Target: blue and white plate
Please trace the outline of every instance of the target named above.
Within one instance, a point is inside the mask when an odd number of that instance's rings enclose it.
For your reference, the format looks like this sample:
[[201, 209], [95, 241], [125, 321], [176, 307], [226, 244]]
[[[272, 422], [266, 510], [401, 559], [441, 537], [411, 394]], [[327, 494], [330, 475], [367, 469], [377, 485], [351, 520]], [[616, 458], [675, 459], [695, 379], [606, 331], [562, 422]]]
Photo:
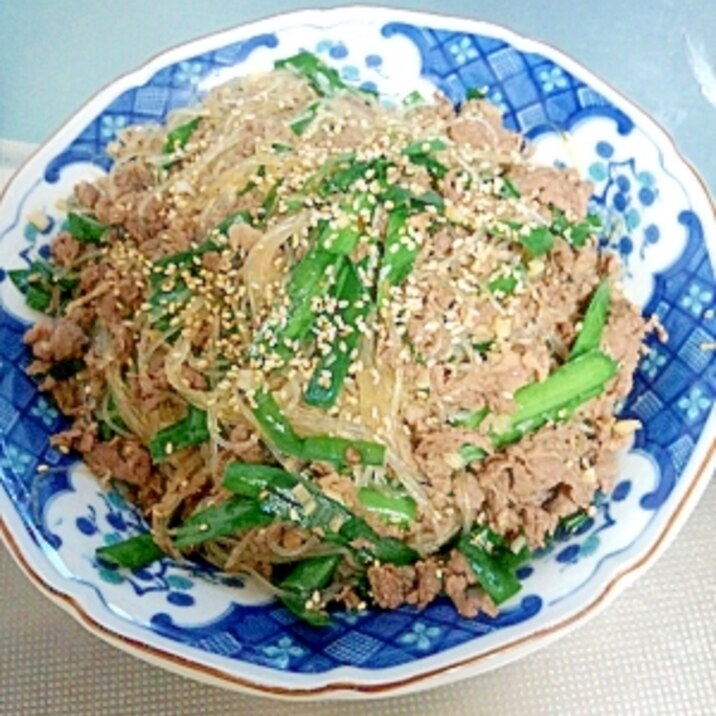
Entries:
[[[351, 697], [393, 694], [444, 683], [491, 669], [546, 645], [596, 613], [657, 558], [689, 515], [713, 471], [716, 376], [716, 335], [714, 266], [716, 243], [713, 206], [703, 186], [666, 135], [652, 120], [581, 66], [555, 50], [485, 23], [370, 7], [298, 12], [226, 31], [168, 51], [106, 87], [58, 131], [27, 162], [6, 189], [0, 209], [0, 531], [10, 551], [34, 583], [98, 636], [147, 660], [213, 683], [284, 697]], [[379, 90], [384, 101], [396, 103], [414, 88], [427, 97], [436, 87], [458, 103], [470, 87], [486, 87], [489, 99], [503, 110], [505, 125], [535, 140], [542, 160], [573, 165], [596, 185], [591, 209], [604, 218], [604, 245], [622, 257], [628, 294], [649, 314], [656, 313], [671, 335], [643, 360], [622, 413], [643, 423], [630, 450], [622, 455], [616, 489], [579, 533], [556, 543], [522, 570], [523, 589], [496, 618], [463, 619], [443, 600], [424, 609], [339, 615], [330, 629], [304, 626], [250, 582], [164, 561], [128, 576], [102, 569], [93, 557], [96, 547], [142, 530], [142, 519], [115, 493], [105, 493], [82, 465], [48, 447], [48, 438], [64, 421], [24, 372], [28, 359], [21, 335], [35, 318], [6, 277], [6, 269], [24, 267], [36, 252], [43, 254], [62, 217], [55, 205], [79, 180], [101, 176], [111, 165], [103, 150], [120, 129], [134, 123], [160, 123], [174, 108], [195, 102], [211, 87], [234, 76], [271, 68], [273, 60], [308, 48], [337, 69], [346, 82]], [[27, 219], [37, 209], [52, 219], [42, 232]]]

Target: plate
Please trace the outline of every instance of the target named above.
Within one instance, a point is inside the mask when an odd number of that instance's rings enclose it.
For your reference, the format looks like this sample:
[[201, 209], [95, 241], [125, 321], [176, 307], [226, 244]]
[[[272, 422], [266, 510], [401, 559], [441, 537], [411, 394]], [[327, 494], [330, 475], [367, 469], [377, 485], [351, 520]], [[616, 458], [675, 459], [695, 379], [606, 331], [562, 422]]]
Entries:
[[[716, 385], [714, 258], [716, 254], [714, 212], [708, 193], [667, 136], [651, 119], [587, 70], [555, 50], [494, 25], [455, 18], [377, 8], [358, 7], [293, 13], [229, 30], [171, 49], [107, 86], [60, 128], [25, 164], [7, 187], [0, 205], [0, 533], [13, 556], [34, 583], [96, 635], [151, 662], [212, 683], [285, 698], [353, 698], [397, 694], [442, 684], [489, 670], [545, 646], [598, 612], [657, 558], [687, 518], [713, 471]], [[316, 630], [299, 622], [247, 579], [227, 576], [165, 560], [129, 575], [106, 570], [93, 558], [96, 547], [143, 530], [142, 518], [114, 492], [104, 492], [83, 465], [49, 447], [47, 439], [64, 421], [23, 371], [29, 360], [21, 337], [34, 317], [7, 277], [7, 270], [26, 266], [33, 254], [46, 255], [48, 243], [63, 218], [55, 205], [79, 180], [97, 178], [110, 168], [104, 149], [128, 124], [161, 122], [172, 109], [196, 102], [208, 89], [235, 76], [271, 68], [273, 61], [302, 49], [314, 51], [350, 84], [379, 91], [385, 103], [397, 103], [414, 88], [428, 96], [437, 88], [458, 103], [470, 87], [486, 88], [488, 99], [503, 110], [505, 125], [533, 139], [542, 162], [573, 165], [596, 186], [590, 207], [603, 221], [602, 245], [621, 256], [627, 293], [649, 314], [656, 313], [671, 335], [666, 345], [653, 342], [636, 375], [634, 389], [620, 410], [644, 425], [622, 457], [614, 491], [577, 533], [556, 541], [520, 571], [524, 586], [496, 618], [463, 619], [443, 600], [424, 609], [340, 614], [330, 628]], [[29, 220], [39, 211], [50, 219], [46, 224]]]

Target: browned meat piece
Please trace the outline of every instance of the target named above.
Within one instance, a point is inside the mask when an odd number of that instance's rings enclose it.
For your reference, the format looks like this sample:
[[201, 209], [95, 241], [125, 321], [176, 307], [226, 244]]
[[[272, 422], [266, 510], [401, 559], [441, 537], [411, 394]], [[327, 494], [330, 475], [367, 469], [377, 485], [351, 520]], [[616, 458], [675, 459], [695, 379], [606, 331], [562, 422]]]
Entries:
[[469, 366], [449, 372], [444, 366], [436, 366], [431, 375], [432, 383], [440, 396], [448, 403], [462, 409], [477, 409], [486, 405], [497, 412], [506, 412], [512, 408], [511, 398], [516, 390], [535, 378], [534, 373], [519, 354], [513, 350], [506, 349], [502, 351], [489, 353], [486, 362]]
[[91, 291], [100, 283], [109, 267], [105, 264], [90, 263], [81, 270], [80, 275], [80, 291], [83, 293], [88, 293]]
[[519, 147], [519, 137], [515, 142], [515, 134], [507, 137], [490, 123], [482, 119], [468, 118], [456, 121], [449, 130], [450, 137], [458, 144], [468, 144], [476, 149], [484, 149], [499, 148], [508, 151]]
[[97, 441], [97, 427], [96, 423], [90, 422], [84, 417], [81, 416], [75, 420], [71, 428], [56, 434], [50, 439], [53, 445], [63, 449], [75, 449], [82, 453], [89, 452]]
[[215, 251], [210, 251], [203, 255], [201, 260], [202, 264], [202, 267], [210, 271], [215, 272], [219, 271], [221, 264], [221, 257], [219, 253]]
[[[557, 526], [559, 521], [559, 516], [551, 511], [545, 506], [528, 504], [523, 506], [520, 510], [519, 515], [519, 522], [522, 527], [522, 531], [530, 547], [533, 548], [544, 546], [546, 535], [553, 533]], [[578, 508], [573, 502], [563, 516], [571, 514]], [[547, 505], [551, 506], [552, 502], [548, 502]], [[513, 525], [512, 530], [516, 529]]]
[[435, 560], [418, 561], [415, 566], [415, 577], [413, 590], [407, 595], [406, 599], [407, 603], [415, 605], [422, 608], [434, 600], [442, 592], [442, 580], [440, 574], [439, 564]]
[[119, 277], [115, 275], [111, 277], [114, 284], [113, 289], [101, 296], [97, 302], [97, 314], [104, 322], [111, 329], [124, 319], [132, 315], [139, 307], [143, 299], [143, 288], [130, 277]]
[[361, 144], [363, 137], [363, 133], [359, 125], [346, 124], [342, 131], [338, 132], [333, 139], [333, 145], [338, 148], [345, 149], [351, 149]]
[[415, 574], [415, 568], [408, 566], [398, 566], [391, 564], [372, 566], [368, 569], [367, 575], [374, 600], [377, 605], [385, 609], [395, 609], [407, 602], [407, 596], [414, 590]]
[[491, 616], [496, 616], [497, 610], [489, 596], [476, 586], [475, 576], [465, 558], [460, 552], [453, 550], [449, 560], [445, 566], [445, 593], [453, 602], [459, 614], [467, 618], [475, 618], [481, 611]]
[[523, 196], [537, 199], [543, 206], [553, 206], [563, 211], [569, 216], [576, 219], [580, 219], [586, 215], [589, 201], [593, 191], [592, 183], [580, 181], [578, 174], [572, 169], [565, 170], [548, 167], [540, 167], [530, 168], [519, 166], [511, 168], [509, 176]]
[[113, 183], [119, 190], [121, 194], [140, 191], [148, 188], [154, 184], [154, 176], [155, 172], [150, 165], [143, 161], [136, 160], [132, 160], [118, 166], [112, 175]]
[[79, 416], [86, 410], [84, 385], [73, 377], [67, 380], [54, 382], [51, 389], [52, 396], [61, 412], [65, 415], [70, 416]]
[[75, 197], [82, 206], [87, 209], [93, 209], [95, 205], [100, 197], [100, 192], [94, 185], [85, 181], [83, 181], [75, 186], [74, 191]]
[[476, 431], [455, 427], [444, 427], [417, 436], [415, 448], [413, 454], [418, 465], [430, 484], [441, 492], [446, 493], [452, 489], [450, 477], [461, 465], [459, 454], [460, 448], [465, 444], [473, 444], [486, 449], [490, 449], [489, 439]]
[[[415, 310], [407, 324], [407, 335], [411, 340], [416, 351], [426, 357], [430, 357], [442, 360], [447, 359], [452, 351], [451, 335], [444, 322], [445, 311], [456, 303], [456, 294], [455, 289], [448, 280], [440, 276], [433, 276], [426, 279], [421, 288], [423, 306]], [[448, 241], [444, 236], [440, 241]]]
[[133, 329], [123, 322], [117, 322], [109, 327], [112, 337], [112, 353], [115, 361], [124, 362], [133, 356], [135, 342]]
[[488, 514], [491, 528], [501, 534], [518, 534], [521, 530], [532, 548], [543, 546], [546, 535], [553, 531], [559, 519], [589, 505], [596, 485], [589, 472], [580, 466], [578, 456], [586, 454], [588, 446], [586, 435], [569, 424], [544, 427], [492, 456], [473, 469], [485, 498], [483, 504], [477, 507]]
[[122, 204], [116, 202], [107, 196], [101, 195], [97, 200], [94, 206], [95, 217], [101, 222], [107, 224], [121, 224], [125, 219], [127, 214], [125, 209]]
[[52, 259], [58, 265], [62, 267], [69, 267], [76, 261], [82, 249], [82, 245], [77, 241], [67, 232], [60, 232], [52, 243], [51, 248]]
[[497, 149], [502, 152], [507, 153], [518, 151], [523, 140], [520, 135], [503, 128], [502, 123], [502, 116], [500, 110], [488, 102], [483, 101], [474, 104], [470, 103], [465, 108], [449, 125], [448, 133], [452, 140], [459, 144], [467, 144], [479, 150]]
[[[167, 241], [165, 237], [157, 237], [166, 227], [166, 218], [167, 210], [160, 195], [154, 194], [136, 196], [124, 196], [119, 203], [127, 208], [123, 222], [124, 226], [128, 232], [140, 242], [148, 241], [159, 244], [163, 249], [161, 255], [175, 253], [175, 248], [172, 241]], [[183, 242], [183, 245], [176, 250], [182, 250], [188, 247], [188, 242]]]
[[611, 304], [609, 321], [604, 332], [602, 345], [609, 354], [620, 363], [620, 371], [612, 389], [613, 393], [620, 396], [627, 395], [631, 389], [633, 374], [640, 359], [642, 347], [642, 340], [647, 332], [652, 329], [652, 325], [647, 322], [633, 305], [624, 299], [615, 297]]
[[244, 462], [251, 462], [256, 463], [261, 462], [266, 458], [266, 454], [260, 443], [257, 435], [251, 432], [241, 425], [237, 425], [229, 434], [230, 450], [232, 454]]
[[150, 456], [147, 450], [138, 441], [116, 437], [110, 441], [96, 443], [84, 455], [84, 459], [91, 470], [100, 477], [113, 477], [129, 484], [137, 486], [146, 486], [152, 481], [152, 465]]
[[26, 332], [24, 342], [31, 347], [35, 357], [48, 362], [57, 362], [72, 358], [81, 357], [88, 340], [83, 330], [74, 322], [64, 318], [60, 318], [52, 322], [36, 324]]
[[148, 371], [138, 374], [131, 373], [129, 377], [131, 386], [133, 391], [146, 408], [151, 409], [163, 401], [167, 396], [170, 390], [170, 385], [166, 375], [163, 370], [152, 366]]
[[178, 215], [173, 217], [170, 221], [166, 215], [166, 210], [163, 206], [161, 199], [153, 197], [142, 206], [141, 213], [124, 223], [127, 229], [140, 243], [140, 249], [144, 255], [152, 261], [189, 249], [194, 239], [194, 225], [189, 219]]
[[468, 588], [476, 582], [474, 574], [461, 553], [453, 550], [451, 557], [446, 566], [447, 572], [445, 579], [445, 593], [453, 602], [461, 615], [470, 618], [476, 617], [479, 612], [479, 604], [467, 596]]
[[261, 463], [266, 457], [264, 449], [262, 448], [257, 435], [251, 432], [246, 428], [242, 426], [236, 426], [230, 431], [229, 438], [230, 445], [229, 449], [233, 455], [242, 461], [252, 463]]
[[423, 608], [444, 592], [451, 599], [462, 616], [473, 618], [481, 611], [493, 615], [497, 612], [491, 600], [476, 584], [475, 576], [461, 553], [453, 551], [448, 562], [441, 563], [433, 559], [418, 561], [413, 567], [388, 564], [369, 567], [368, 578], [375, 603], [382, 608], [394, 609], [404, 604], [411, 604]]

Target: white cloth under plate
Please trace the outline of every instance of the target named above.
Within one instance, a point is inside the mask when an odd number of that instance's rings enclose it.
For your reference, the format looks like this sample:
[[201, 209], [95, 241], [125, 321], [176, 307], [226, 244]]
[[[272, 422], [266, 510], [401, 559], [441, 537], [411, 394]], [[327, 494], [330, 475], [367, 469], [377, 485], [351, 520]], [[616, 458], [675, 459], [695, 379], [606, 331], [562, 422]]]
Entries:
[[[124, 716], [155, 713], [170, 716], [231, 716], [235, 714], [283, 716], [356, 716], [380, 714], [400, 716], [716, 716], [716, 482], [710, 486], [683, 531], [657, 564], [602, 614], [549, 647], [497, 671], [458, 684], [381, 702], [300, 704], [270, 701], [225, 691], [178, 677], [126, 655], [87, 633], [67, 615], [39, 594], [18, 570], [5, 550], [0, 550], [0, 716]], [[33, 148], [28, 144], [0, 141], [0, 187], [16, 164]]]

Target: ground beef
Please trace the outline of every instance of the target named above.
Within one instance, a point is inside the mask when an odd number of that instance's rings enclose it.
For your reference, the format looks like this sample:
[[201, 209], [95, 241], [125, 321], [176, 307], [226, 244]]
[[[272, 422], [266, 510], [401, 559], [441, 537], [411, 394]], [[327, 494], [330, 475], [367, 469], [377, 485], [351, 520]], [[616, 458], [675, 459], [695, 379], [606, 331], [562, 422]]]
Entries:
[[107, 326], [111, 328], [134, 314], [143, 301], [143, 284], [131, 276], [123, 276], [112, 270], [105, 278], [111, 282], [113, 288], [98, 299], [96, 311]]
[[68, 416], [77, 416], [83, 414], [87, 409], [85, 398], [86, 394], [84, 388], [84, 384], [74, 377], [67, 380], [61, 381], [52, 381], [50, 391], [55, 402], [62, 413]]
[[500, 535], [516, 535], [523, 532], [531, 548], [543, 547], [546, 536], [554, 531], [559, 519], [589, 506], [596, 486], [590, 472], [579, 464], [579, 456], [589, 452], [589, 438], [572, 424], [546, 426], [472, 467], [484, 500], [476, 508], [487, 515], [492, 529]]
[[99, 285], [102, 280], [109, 269], [109, 265], [104, 262], [100, 263], [91, 263], [83, 267], [80, 273], [79, 279], [80, 283], [80, 292], [84, 294], [90, 292]]
[[116, 437], [108, 442], [97, 442], [84, 454], [84, 458], [91, 470], [97, 475], [106, 477], [110, 476], [132, 485], [143, 486], [149, 484], [152, 478], [152, 465], [149, 453], [145, 447], [135, 440]]
[[170, 389], [170, 385], [166, 375], [162, 369], [156, 366], [150, 366], [146, 372], [129, 374], [129, 381], [133, 392], [146, 409], [152, 409], [165, 400]]
[[86, 181], [82, 181], [75, 186], [74, 191], [75, 196], [81, 206], [90, 210], [94, 208], [101, 195], [96, 186]]
[[484, 151], [495, 150], [508, 154], [519, 150], [522, 140], [521, 136], [503, 128], [501, 111], [487, 102], [480, 102], [469, 105], [467, 110], [460, 113], [450, 125], [448, 132], [451, 139], [460, 144], [468, 144], [476, 149]]
[[486, 449], [490, 449], [489, 439], [476, 431], [462, 428], [447, 426], [414, 436], [416, 443], [413, 454], [418, 465], [423, 473], [427, 478], [430, 485], [440, 488], [444, 492], [448, 492], [452, 487], [451, 477], [455, 471], [461, 464], [459, 453], [460, 448], [465, 444], [472, 444]]
[[120, 194], [142, 191], [153, 185], [154, 181], [155, 171], [150, 165], [143, 161], [137, 160], [131, 160], [119, 166], [113, 174], [113, 180], [114, 186], [118, 189]]
[[81, 358], [88, 339], [82, 328], [72, 321], [65, 318], [60, 318], [50, 322], [38, 323], [28, 330], [24, 338], [24, 342], [31, 347], [35, 357], [48, 362], [58, 362], [73, 358]]
[[481, 611], [490, 616], [496, 616], [497, 610], [489, 596], [476, 586], [476, 578], [465, 558], [459, 551], [453, 550], [445, 567], [445, 576], [444, 581], [446, 594], [453, 602], [460, 615], [469, 618], [475, 618]]
[[398, 566], [390, 564], [371, 566], [368, 570], [367, 574], [374, 600], [381, 607], [387, 609], [394, 609], [406, 603], [423, 608], [440, 594], [442, 585], [438, 563], [432, 560], [418, 561], [414, 566]]
[[603, 344], [606, 350], [613, 358], [619, 362], [621, 369], [617, 376], [615, 383], [612, 389], [615, 395], [627, 395], [631, 389], [634, 374], [642, 352], [642, 341], [646, 333], [653, 328], [653, 324], [647, 323], [632, 304], [624, 299], [617, 298], [611, 305], [610, 318], [603, 335]]
[[405, 604], [423, 608], [443, 593], [450, 598], [461, 615], [470, 618], [475, 618], [481, 610], [489, 615], [496, 615], [495, 605], [485, 593], [478, 587], [476, 578], [462, 554], [454, 550], [447, 561], [428, 559], [419, 561], [413, 566], [398, 566], [390, 564], [370, 566], [367, 573], [372, 596], [377, 605], [385, 609], [395, 609]]
[[407, 602], [422, 608], [434, 600], [442, 592], [442, 581], [440, 569], [438, 563], [432, 560], [416, 562], [415, 571], [414, 588], [406, 597]]
[[80, 416], [74, 422], [71, 428], [60, 432], [54, 435], [51, 439], [52, 444], [57, 447], [64, 450], [74, 449], [81, 453], [85, 453], [91, 450], [97, 441], [97, 425], [84, 416]]
[[548, 167], [537, 167], [529, 168], [521, 166], [511, 168], [509, 177], [523, 196], [536, 199], [544, 206], [553, 206], [563, 211], [570, 217], [581, 218], [587, 213], [588, 205], [593, 189], [592, 183], [580, 181], [578, 174], [572, 169], [565, 170]]
[[112, 353], [114, 360], [120, 363], [124, 363], [130, 360], [134, 352], [135, 343], [134, 332], [131, 326], [122, 321], [117, 321], [108, 327], [112, 337]]
[[94, 206], [95, 217], [101, 222], [105, 224], [114, 224], [118, 225], [123, 223], [127, 215], [126, 209], [123, 205], [104, 195], [100, 195]]
[[51, 253], [53, 261], [58, 265], [65, 268], [73, 265], [79, 256], [82, 250], [82, 245], [67, 232], [60, 232], [53, 241], [51, 247]]
[[443, 399], [457, 409], [477, 409], [487, 406], [498, 412], [505, 412], [513, 409], [511, 397], [517, 389], [531, 381], [535, 376], [516, 351], [507, 349], [500, 352], [490, 352], [484, 362], [449, 372], [442, 366], [436, 366], [432, 374], [432, 384]]
[[231, 431], [229, 435], [229, 450], [234, 457], [244, 462], [253, 463], [259, 463], [263, 461], [265, 457], [265, 450], [261, 445], [257, 434], [242, 426], [235, 426]]

